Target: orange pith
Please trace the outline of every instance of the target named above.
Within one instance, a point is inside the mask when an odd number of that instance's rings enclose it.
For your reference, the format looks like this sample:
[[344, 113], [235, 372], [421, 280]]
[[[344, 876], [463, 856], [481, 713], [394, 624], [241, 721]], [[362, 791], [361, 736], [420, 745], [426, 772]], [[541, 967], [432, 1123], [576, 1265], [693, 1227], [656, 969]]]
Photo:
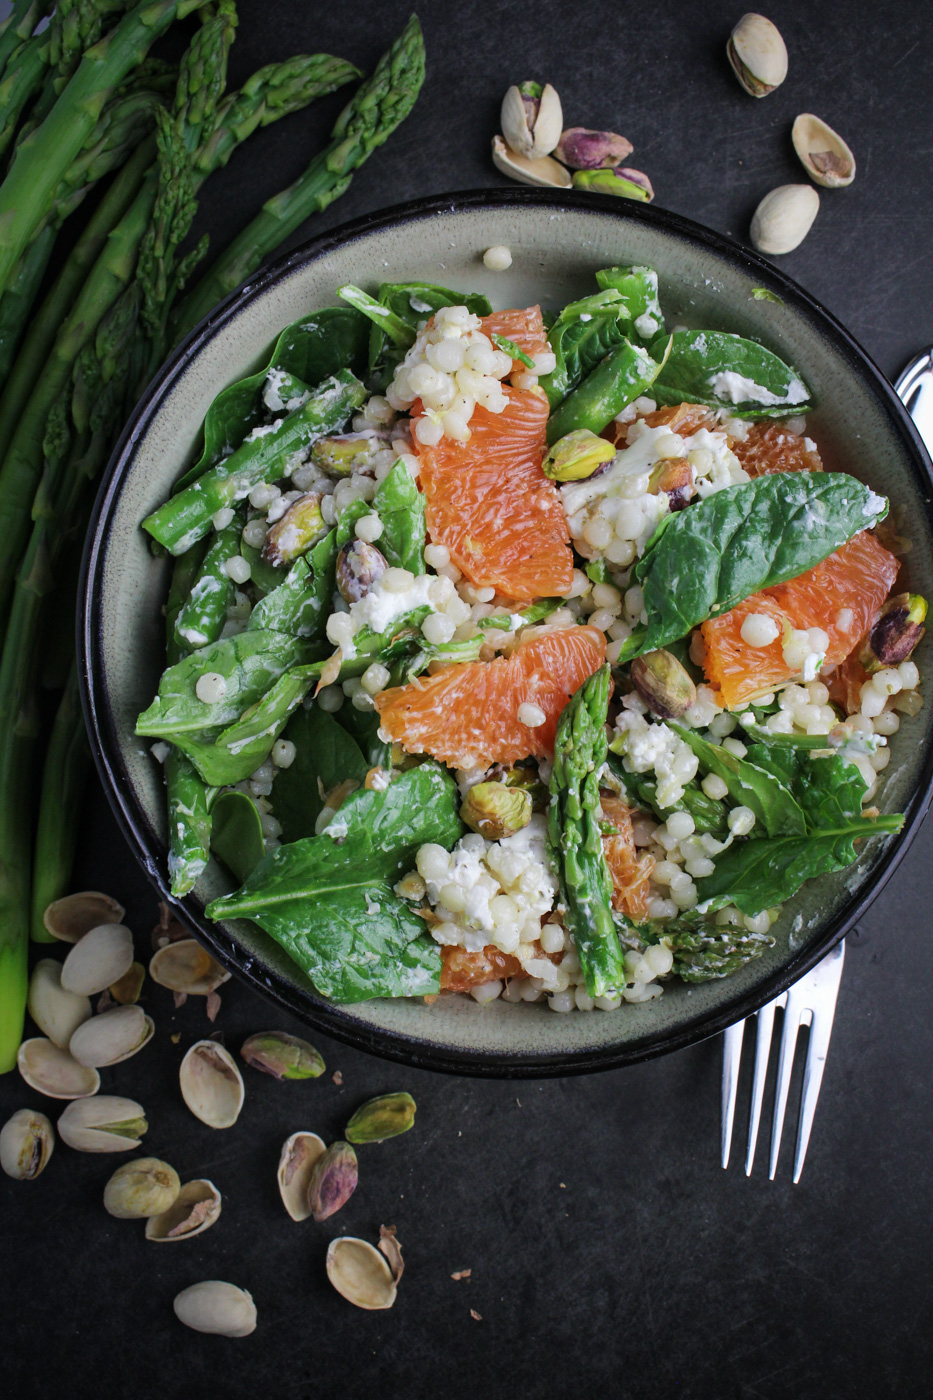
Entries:
[[[891, 589], [899, 567], [897, 559], [882, 547], [869, 531], [863, 531], [813, 569], [788, 583], [777, 585], [747, 599], [726, 614], [702, 624], [702, 633], [707, 652], [704, 668], [709, 681], [720, 689], [722, 702], [728, 709], [791, 679], [795, 673], [782, 659], [783, 624], [799, 629], [820, 628], [830, 637], [825, 664], [837, 664], [845, 659], [862, 638]], [[754, 613], [771, 616], [782, 630], [777, 639], [766, 647], [752, 647], [741, 638], [741, 627], [746, 617]]]
[[616, 833], [602, 837], [603, 849], [613, 882], [612, 904], [639, 924], [648, 918], [649, 879], [655, 863], [651, 855], [637, 857], [630, 808], [621, 798], [601, 791], [600, 798], [604, 818], [616, 828]]
[[[493, 587], [502, 595], [520, 604], [542, 597], [565, 595], [572, 584], [573, 559], [566, 520], [555, 485], [540, 470], [546, 447], [547, 400], [542, 390], [522, 390], [503, 386], [509, 402], [500, 415], [477, 406], [469, 422], [470, 440], [462, 444], [445, 437], [433, 448], [414, 443], [420, 464], [420, 482], [426, 498], [426, 523], [432, 543], [447, 546], [453, 562], [474, 586]], [[485, 332], [497, 331], [533, 354], [547, 348], [539, 308], [499, 313], [482, 321]], [[420, 403], [414, 404], [413, 417], [420, 415]]]
[[[520, 641], [511, 656], [455, 665], [433, 676], [381, 692], [375, 699], [382, 729], [410, 753], [427, 753], [451, 767], [463, 769], [500, 763], [510, 764], [529, 756], [550, 757], [559, 715], [577, 688], [602, 665], [605, 654], [605, 636], [592, 626], [577, 626], [560, 629], [541, 629], [526, 641]], [[544, 723], [533, 728], [518, 720], [518, 707], [526, 702], [536, 705], [546, 714]]]

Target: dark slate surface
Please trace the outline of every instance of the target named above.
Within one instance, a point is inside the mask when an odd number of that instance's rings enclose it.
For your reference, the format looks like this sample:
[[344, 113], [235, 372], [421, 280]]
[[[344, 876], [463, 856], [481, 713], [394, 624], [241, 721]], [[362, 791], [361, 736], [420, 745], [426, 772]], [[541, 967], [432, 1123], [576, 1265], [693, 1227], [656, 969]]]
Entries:
[[[188, 1175], [210, 1175], [225, 1194], [222, 1220], [201, 1238], [171, 1247], [145, 1243], [141, 1225], [111, 1220], [101, 1209], [101, 1188], [118, 1160], [59, 1149], [37, 1183], [0, 1182], [0, 1304], [4, 1394], [181, 1399], [186, 1396], [421, 1397], [606, 1395], [727, 1400], [906, 1400], [931, 1393], [931, 1118], [928, 908], [933, 830], [928, 823], [888, 888], [852, 934], [822, 1098], [802, 1184], [791, 1186], [789, 1142], [773, 1185], [760, 1161], [751, 1179], [718, 1165], [720, 1046], [715, 1042], [624, 1072], [538, 1083], [479, 1082], [408, 1071], [315, 1037], [328, 1068], [320, 1082], [282, 1085], [247, 1069], [247, 1104], [235, 1130], [215, 1134], [188, 1115], [177, 1093], [176, 1068], [187, 1043], [211, 1031], [198, 1000], [173, 1013], [170, 995], [150, 986], [146, 1001], [159, 1026], [154, 1046], [105, 1076], [105, 1089], [137, 1095], [153, 1124], [144, 1146]], [[537, 74], [558, 86], [568, 122], [627, 133], [663, 204], [742, 239], [753, 207], [770, 186], [801, 178], [788, 139], [793, 115], [813, 108], [844, 132], [860, 162], [854, 187], [826, 197], [810, 238], [780, 264], [837, 314], [891, 377], [933, 337], [933, 297], [927, 248], [933, 208], [929, 163], [933, 41], [919, 8], [890, 3], [770, 4], [768, 12], [786, 35], [792, 66], [785, 87], [762, 103], [744, 96], [727, 67], [723, 44], [742, 7], [661, 0], [648, 10], [595, 2], [425, 6], [430, 76], [414, 116], [306, 236], [392, 202], [453, 189], [504, 184], [486, 154], [506, 85]], [[278, 1202], [274, 1173], [281, 1141], [299, 1127], [338, 1137], [350, 1112], [371, 1094], [404, 1086], [420, 1103], [416, 1130], [397, 1141], [361, 1149], [361, 1186], [342, 1214], [322, 1225], [290, 1223]], [[345, 6], [269, 0], [244, 4], [232, 78], [296, 50], [330, 49], [370, 66], [408, 12], [394, 0]], [[341, 106], [340, 97], [259, 136], [205, 194], [202, 223], [220, 244], [261, 200], [295, 176]], [[327, 1241], [345, 1231], [375, 1239], [380, 1223], [395, 1223], [409, 1259], [396, 1308], [380, 1315], [355, 1311], [331, 1291], [323, 1272]], [[90, 784], [76, 881], [120, 895], [143, 950], [156, 912], [154, 896], [128, 856], [96, 784]], [[259, 1330], [244, 1341], [197, 1337], [174, 1321], [170, 1300], [182, 1286], [215, 1276], [249, 1287], [259, 1307]], [[229, 983], [217, 1025], [232, 1048], [253, 1030], [287, 1022], [244, 987]], [[0, 1083], [0, 1118], [22, 1104], [47, 1107], [13, 1075]]]

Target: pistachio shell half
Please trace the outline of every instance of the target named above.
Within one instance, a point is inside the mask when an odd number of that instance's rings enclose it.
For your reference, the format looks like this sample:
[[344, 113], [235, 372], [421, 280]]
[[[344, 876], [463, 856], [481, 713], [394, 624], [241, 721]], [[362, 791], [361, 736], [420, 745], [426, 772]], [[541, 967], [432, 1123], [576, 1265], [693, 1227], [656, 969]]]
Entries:
[[296, 1132], [289, 1137], [283, 1145], [278, 1166], [277, 1178], [280, 1195], [287, 1211], [293, 1220], [301, 1221], [312, 1215], [308, 1197], [312, 1168], [325, 1151], [325, 1144], [317, 1134], [310, 1132]]
[[358, 1166], [356, 1154], [349, 1142], [338, 1141], [331, 1144], [312, 1166], [309, 1179], [308, 1198], [311, 1213], [316, 1221], [322, 1221], [337, 1212], [352, 1195], [358, 1185]]
[[151, 1038], [154, 1032], [153, 1021], [137, 1004], [114, 1007], [90, 1019], [77, 1028], [71, 1038], [68, 1050], [80, 1064], [97, 1068], [117, 1064], [137, 1053]]
[[50, 1121], [43, 1113], [29, 1109], [20, 1109], [15, 1112], [0, 1130], [0, 1166], [7, 1175], [16, 1180], [30, 1180], [38, 1176], [44, 1169], [54, 1149], [54, 1131]]
[[112, 923], [119, 924], [125, 913], [123, 906], [109, 896], [96, 891], [83, 891], [66, 896], [50, 904], [44, 912], [43, 921], [48, 932], [62, 941], [76, 943], [90, 930], [102, 924]]
[[105, 1208], [112, 1216], [122, 1219], [152, 1218], [169, 1209], [179, 1194], [180, 1182], [177, 1173], [169, 1164], [157, 1158], [147, 1157], [132, 1160], [118, 1167], [105, 1186], [103, 1199]]
[[259, 1032], [248, 1038], [241, 1048], [241, 1056], [249, 1065], [278, 1079], [299, 1080], [319, 1077], [324, 1071], [326, 1066], [319, 1052], [305, 1040], [284, 1032]]
[[796, 153], [810, 176], [819, 185], [830, 188], [845, 187], [853, 182], [856, 171], [855, 158], [845, 141], [826, 123], [812, 113], [802, 113], [795, 119], [792, 129], [792, 140]]
[[62, 965], [61, 985], [68, 990], [86, 995], [92, 995], [103, 991], [123, 976], [131, 967], [133, 960], [133, 941], [131, 931], [121, 924], [103, 924], [91, 929], [73, 946]]
[[79, 1064], [68, 1052], [44, 1037], [25, 1040], [19, 1047], [17, 1062], [20, 1074], [29, 1086], [48, 1097], [58, 1099], [85, 1099], [97, 1094], [100, 1084], [100, 1077], [96, 1070]]
[[190, 995], [208, 995], [231, 976], [195, 939], [187, 937], [165, 944], [155, 952], [149, 963], [149, 974], [156, 983], [173, 991]]
[[396, 1300], [397, 1288], [392, 1269], [383, 1254], [366, 1241], [355, 1237], [346, 1236], [332, 1240], [328, 1248], [326, 1259], [327, 1276], [336, 1290], [353, 1305], [368, 1310], [378, 1310], [390, 1308]]
[[229, 1283], [217, 1280], [208, 1280], [194, 1284], [178, 1293], [173, 1302], [174, 1313], [183, 1324], [196, 1331], [232, 1337], [242, 1337], [251, 1334], [257, 1326], [257, 1312], [255, 1304], [249, 1292]]
[[109, 987], [109, 992], [112, 999], [122, 1005], [133, 1004], [138, 1001], [145, 980], [146, 970], [141, 963], [134, 961], [129, 970], [116, 982]]
[[61, 963], [55, 959], [43, 958], [34, 966], [30, 979], [27, 1006], [30, 1015], [40, 1030], [59, 1047], [67, 1048], [74, 1031], [93, 1014], [89, 997], [64, 989], [61, 984]]
[[797, 184], [780, 186], [768, 193], [759, 204], [751, 220], [750, 235], [753, 246], [764, 253], [779, 255], [792, 251], [803, 241], [812, 226], [819, 209], [819, 195], [812, 185]]
[[742, 87], [753, 97], [761, 98], [773, 91], [785, 80], [788, 69], [787, 51], [782, 37], [776, 26], [764, 16], [751, 12], [745, 14], [734, 27], [727, 45], [728, 59]]
[[146, 1239], [157, 1242], [174, 1242], [190, 1238], [203, 1232], [215, 1223], [221, 1213], [222, 1201], [221, 1194], [214, 1183], [206, 1179], [195, 1179], [183, 1185], [173, 1203], [163, 1212], [148, 1219], [145, 1231]]
[[57, 1121], [58, 1134], [66, 1144], [77, 1150], [96, 1153], [121, 1152], [137, 1148], [148, 1127], [143, 1108], [136, 1101], [118, 1096], [102, 1095], [92, 1099], [84, 1099], [69, 1104]]
[[[408, 1131], [414, 1124], [416, 1105], [412, 1096], [405, 1090], [377, 1097], [363, 1104], [353, 1115], [347, 1126], [346, 1135], [348, 1141], [357, 1145], [382, 1141]], [[521, 791], [517, 789], [505, 789], [514, 792]]]
[[503, 134], [508, 147], [519, 156], [532, 160], [548, 156], [560, 140], [563, 122], [562, 107], [556, 90], [548, 83], [542, 88], [536, 83], [526, 82], [519, 85], [512, 85], [506, 92], [501, 109], [501, 121]]
[[243, 1106], [245, 1092], [242, 1077], [230, 1053], [215, 1041], [202, 1040], [193, 1044], [184, 1056], [179, 1072], [181, 1092], [187, 1105], [194, 1115], [210, 1127], [220, 1129], [231, 1127], [236, 1121]]
[[573, 183], [569, 172], [557, 161], [547, 156], [532, 159], [519, 154], [508, 147], [500, 135], [495, 135], [492, 144], [492, 158], [497, 169], [517, 182], [534, 186], [569, 188]]

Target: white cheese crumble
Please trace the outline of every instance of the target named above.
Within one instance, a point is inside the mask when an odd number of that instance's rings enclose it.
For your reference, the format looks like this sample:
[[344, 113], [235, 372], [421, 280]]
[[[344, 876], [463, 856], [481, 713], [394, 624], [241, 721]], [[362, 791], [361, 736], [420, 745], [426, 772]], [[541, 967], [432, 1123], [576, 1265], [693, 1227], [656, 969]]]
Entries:
[[[710, 377], [707, 382], [713, 393], [718, 398], [734, 404], [753, 402], [767, 406], [792, 405], [807, 401], [808, 395], [806, 388], [798, 378], [792, 378], [784, 396], [779, 396], [738, 372], [729, 370], [720, 372]], [[698, 341], [695, 348], [700, 349]]]

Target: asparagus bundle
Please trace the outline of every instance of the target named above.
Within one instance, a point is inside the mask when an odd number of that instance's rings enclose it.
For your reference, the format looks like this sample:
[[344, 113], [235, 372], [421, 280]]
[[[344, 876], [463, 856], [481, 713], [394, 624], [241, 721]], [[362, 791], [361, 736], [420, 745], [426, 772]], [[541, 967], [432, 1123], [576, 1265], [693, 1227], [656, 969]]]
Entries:
[[[226, 62], [236, 23], [234, 0], [56, 0], [18, 0], [0, 34], [0, 139], [9, 161], [0, 189], [0, 383], [0, 593], [7, 630], [0, 669], [0, 1074], [13, 1066], [24, 1020], [29, 929], [42, 938], [42, 910], [67, 887], [88, 753], [80, 719], [75, 669], [56, 646], [59, 678], [69, 675], [50, 733], [43, 732], [39, 664], [52, 643], [55, 608], [70, 607], [93, 485], [141, 389], [172, 341], [192, 325], [191, 313], [248, 276], [303, 219], [343, 193], [353, 172], [408, 114], [424, 78], [423, 41], [415, 18], [340, 116], [329, 148], [246, 229], [181, 309], [179, 294], [205, 247], [178, 255], [195, 215], [200, 184], [253, 132], [361, 75], [354, 65], [328, 55], [300, 55], [257, 71], [238, 92], [226, 94]], [[179, 68], [147, 56], [171, 24], [198, 9], [200, 25]], [[85, 224], [72, 233], [78, 207], [93, 185], [108, 178], [109, 184]], [[176, 764], [180, 797], [205, 797], [200, 778]], [[59, 270], [47, 287], [46, 270], [58, 239]], [[38, 34], [35, 25], [51, 11], [49, 28]], [[46, 750], [41, 786], [34, 778]]]

